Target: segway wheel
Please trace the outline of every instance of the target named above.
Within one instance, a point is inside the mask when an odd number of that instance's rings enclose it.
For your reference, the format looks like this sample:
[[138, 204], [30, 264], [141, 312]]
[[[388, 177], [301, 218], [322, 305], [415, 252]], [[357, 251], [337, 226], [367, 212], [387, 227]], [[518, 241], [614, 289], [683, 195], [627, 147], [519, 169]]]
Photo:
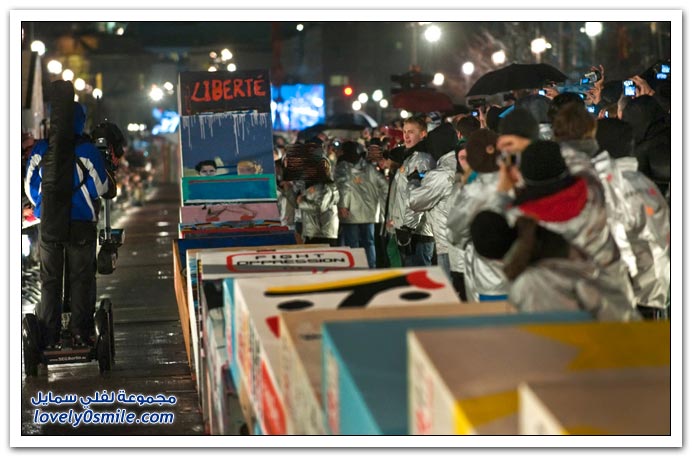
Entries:
[[38, 365], [40, 362], [40, 352], [39, 347], [40, 331], [37, 317], [33, 314], [26, 314], [22, 321], [22, 337], [24, 365], [25, 372], [27, 376], [38, 376]]
[[114, 329], [113, 312], [112, 308], [112, 304], [110, 300], [106, 298], [101, 301], [101, 308], [105, 311], [108, 322], [108, 332], [110, 336], [110, 344], [112, 363], [116, 362], [115, 361], [115, 352]]
[[96, 343], [96, 357], [98, 361], [100, 374], [111, 370], [112, 366], [111, 341], [108, 320], [108, 316], [104, 309], [100, 308], [95, 315], [95, 321], [98, 337]]
[[112, 367], [112, 361], [110, 345], [110, 339], [107, 333], [100, 336], [97, 341], [97, 345], [96, 349], [99, 368], [100, 373], [102, 374], [107, 371], [110, 371]]

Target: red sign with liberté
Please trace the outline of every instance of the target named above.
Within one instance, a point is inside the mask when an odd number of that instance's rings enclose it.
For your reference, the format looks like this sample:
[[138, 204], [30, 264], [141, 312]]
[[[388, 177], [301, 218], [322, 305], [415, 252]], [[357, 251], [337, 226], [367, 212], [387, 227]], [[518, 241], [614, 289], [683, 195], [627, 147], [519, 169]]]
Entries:
[[212, 113], [242, 110], [256, 110], [260, 112], [269, 112], [271, 99], [269, 75], [267, 70], [253, 70], [255, 71], [231, 72], [226, 71], [208, 72], [201, 71], [195, 72], [181, 72], [179, 78], [179, 96], [181, 100], [181, 115], [191, 115], [203, 113]]

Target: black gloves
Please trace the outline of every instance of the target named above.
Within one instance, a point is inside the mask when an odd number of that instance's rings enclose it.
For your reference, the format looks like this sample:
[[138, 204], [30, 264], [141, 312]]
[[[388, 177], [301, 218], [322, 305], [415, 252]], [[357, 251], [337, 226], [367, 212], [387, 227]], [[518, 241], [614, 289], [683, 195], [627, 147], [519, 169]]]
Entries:
[[421, 181], [421, 180], [425, 174], [426, 173], [420, 173], [417, 169], [413, 169], [415, 170], [407, 176], [407, 178], [408, 182], [417, 181]]

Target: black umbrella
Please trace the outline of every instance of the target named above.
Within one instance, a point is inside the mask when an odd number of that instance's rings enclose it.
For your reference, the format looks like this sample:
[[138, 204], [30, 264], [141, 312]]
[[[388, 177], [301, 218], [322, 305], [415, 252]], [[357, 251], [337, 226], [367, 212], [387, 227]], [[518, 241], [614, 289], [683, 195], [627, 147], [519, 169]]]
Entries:
[[306, 128], [298, 133], [297, 138], [299, 140], [307, 140], [316, 136], [321, 133], [329, 127], [325, 124], [320, 123]]
[[377, 123], [373, 118], [366, 114], [361, 112], [352, 112], [350, 113], [339, 113], [327, 118], [326, 123], [329, 128], [336, 129], [340, 128], [343, 129], [350, 129], [361, 130], [366, 127], [371, 128], [377, 127]]
[[539, 64], [513, 64], [501, 69], [487, 73], [479, 78], [467, 94], [467, 96], [488, 95], [520, 89], [528, 89], [544, 87], [549, 82], [562, 82], [567, 79], [566, 75], [554, 67], [543, 63]]

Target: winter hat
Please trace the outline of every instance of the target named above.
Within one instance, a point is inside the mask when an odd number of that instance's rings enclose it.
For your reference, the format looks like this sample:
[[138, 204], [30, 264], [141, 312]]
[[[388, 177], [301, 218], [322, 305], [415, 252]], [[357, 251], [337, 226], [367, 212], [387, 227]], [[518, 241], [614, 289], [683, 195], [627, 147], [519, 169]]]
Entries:
[[358, 143], [351, 141], [347, 141], [342, 144], [342, 154], [339, 160], [343, 160], [353, 164], [355, 164], [360, 160], [360, 155], [358, 149]]
[[498, 170], [497, 159], [499, 155], [499, 151], [495, 150], [494, 154], [488, 154], [486, 150], [487, 146], [495, 146], [498, 136], [495, 132], [487, 129], [481, 129], [474, 132], [470, 137], [466, 145], [466, 149], [467, 161], [471, 169], [479, 173], [491, 173]]
[[599, 152], [606, 150], [611, 158], [618, 158], [632, 156], [634, 149], [634, 143], [633, 130], [631, 126], [625, 122], [615, 118], [608, 118], [604, 119], [599, 119], [596, 135], [596, 139], [599, 145]]
[[622, 114], [622, 120], [633, 126], [633, 131], [635, 144], [639, 144], [651, 136], [656, 131], [665, 125], [665, 112], [658, 102], [651, 96], [645, 95], [633, 99], [628, 102]]
[[455, 149], [457, 142], [457, 134], [452, 124], [445, 122], [430, 132], [424, 140], [426, 144], [425, 150], [432, 155], [435, 160], [439, 160], [442, 156]]
[[515, 102], [515, 107], [525, 109], [531, 113], [538, 123], [550, 123], [550, 119], [548, 117], [548, 111], [550, 104], [550, 99], [544, 96], [536, 94], [532, 94], [521, 98]]
[[499, 115], [503, 112], [503, 108], [496, 106], [491, 106], [486, 113], [486, 124], [489, 129], [497, 132], [499, 128], [500, 119]]
[[562, 156], [559, 144], [552, 141], [539, 140], [530, 144], [522, 153], [520, 168], [525, 187], [519, 191], [514, 204], [518, 204], [551, 195], [570, 186], [575, 182], [575, 178], [571, 175]]
[[516, 108], [500, 120], [499, 127], [499, 135], [515, 135], [532, 140], [533, 141], [538, 139], [539, 130], [538, 123], [529, 111], [521, 108]]
[[473, 220], [470, 227], [471, 237], [475, 250], [482, 256], [491, 259], [502, 259], [507, 253], [517, 237], [516, 229], [509, 226], [505, 217], [495, 212], [485, 210], [478, 213]]
[[584, 107], [584, 101], [578, 93], [572, 92], [563, 92], [558, 95], [552, 99], [551, 103], [548, 110], [548, 117], [551, 123], [556, 115], [560, 110], [564, 106], [571, 103], [575, 103], [580, 104]]

